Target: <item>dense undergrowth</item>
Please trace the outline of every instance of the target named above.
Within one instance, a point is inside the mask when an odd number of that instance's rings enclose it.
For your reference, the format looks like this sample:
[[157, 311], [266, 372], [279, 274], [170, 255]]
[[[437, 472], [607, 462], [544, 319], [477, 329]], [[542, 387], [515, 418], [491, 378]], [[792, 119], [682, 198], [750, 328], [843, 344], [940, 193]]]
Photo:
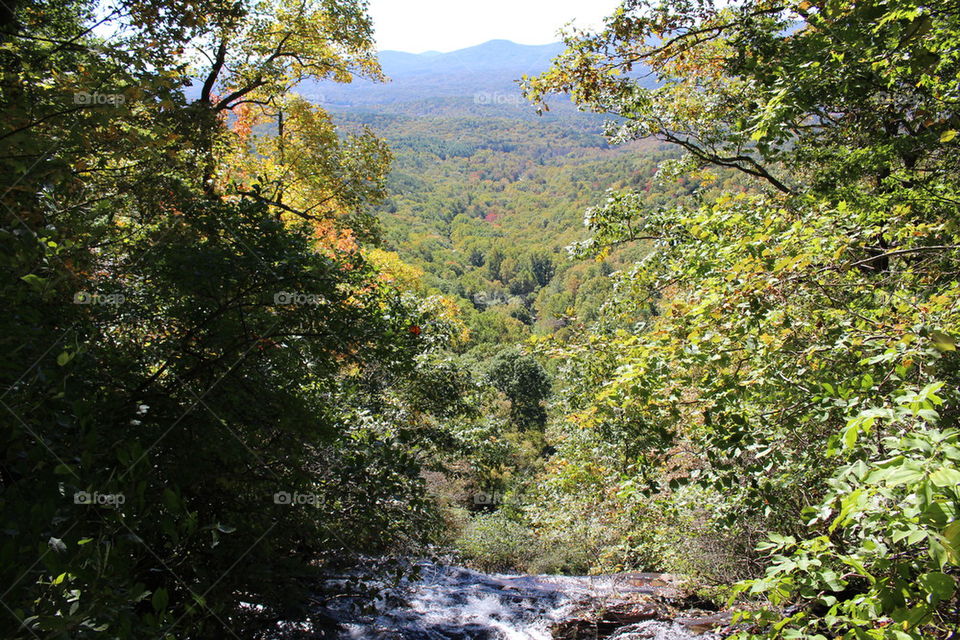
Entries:
[[[594, 237], [574, 250], [596, 256], [623, 242], [648, 242], [650, 256], [620, 274], [603, 319], [574, 337], [539, 342], [541, 354], [559, 358], [557, 416], [551, 441], [558, 451], [525, 493], [532, 499], [523, 516], [545, 537], [585, 529], [611, 538], [611, 566], [640, 564], [686, 572], [712, 583], [747, 578], [735, 592], [768, 602], [744, 636], [884, 638], [947, 637], [957, 623], [958, 510], [958, 333], [960, 257], [957, 190], [958, 8], [950, 3], [827, 2], [668, 3], [627, 2], [598, 34], [572, 33], [554, 68], [526, 85], [534, 100], [561, 89], [589, 108], [624, 118], [609, 129], [615, 141], [654, 136], [682, 147], [689, 155], [670, 170], [699, 172], [731, 167], [756, 179], [751, 193], [729, 193], [665, 207], [648, 207], [641, 193], [617, 191], [587, 215]], [[630, 73], [644, 64], [661, 80], [658, 89], [643, 89]]]

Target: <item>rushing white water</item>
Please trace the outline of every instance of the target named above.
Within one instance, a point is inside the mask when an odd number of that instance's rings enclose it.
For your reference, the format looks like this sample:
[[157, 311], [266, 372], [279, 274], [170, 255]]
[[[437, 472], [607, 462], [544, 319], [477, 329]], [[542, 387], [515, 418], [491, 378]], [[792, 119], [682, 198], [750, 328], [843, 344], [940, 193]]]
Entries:
[[[327, 581], [318, 597], [317, 616], [332, 623], [320, 637], [342, 640], [552, 640], [551, 626], [570, 618], [573, 611], [587, 602], [656, 593], [661, 587], [645, 585], [624, 576], [587, 577], [491, 575], [464, 568], [419, 562], [413, 576], [385, 581], [382, 568], [369, 567], [359, 568]], [[605, 636], [613, 640], [681, 640], [714, 638], [709, 634], [697, 636], [675, 622], [650, 620], [627, 625]]]

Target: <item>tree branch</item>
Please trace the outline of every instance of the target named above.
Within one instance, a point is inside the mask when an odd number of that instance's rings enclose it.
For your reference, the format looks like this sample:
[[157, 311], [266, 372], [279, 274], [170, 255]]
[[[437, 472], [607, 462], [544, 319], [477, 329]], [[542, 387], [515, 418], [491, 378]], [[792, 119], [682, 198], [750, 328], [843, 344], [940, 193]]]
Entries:
[[209, 104], [212, 90], [221, 71], [224, 65], [226, 56], [227, 48], [225, 37], [221, 39], [214, 62], [202, 88], [200, 100], [204, 103]]
[[941, 251], [956, 250], [960, 249], [960, 245], [937, 245], [935, 246], [929, 246], [898, 250], [869, 257], [847, 265], [848, 269], [872, 263], [879, 260], [883, 260], [902, 255], [932, 251]]

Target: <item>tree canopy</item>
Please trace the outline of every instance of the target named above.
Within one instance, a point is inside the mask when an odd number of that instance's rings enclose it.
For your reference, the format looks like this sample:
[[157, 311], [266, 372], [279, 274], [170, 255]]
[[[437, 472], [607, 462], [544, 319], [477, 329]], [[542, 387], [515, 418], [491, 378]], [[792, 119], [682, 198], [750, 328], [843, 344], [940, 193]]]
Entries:
[[433, 376], [435, 358], [460, 330], [444, 306], [381, 277], [366, 253], [370, 207], [381, 196], [389, 155], [381, 142], [365, 132], [341, 138], [327, 115], [288, 92], [304, 76], [347, 81], [355, 73], [379, 77], [364, 2], [334, 2], [10, 3], [0, 38], [0, 104], [5, 118], [0, 141], [3, 299], [2, 420], [0, 578], [4, 586], [0, 624], [11, 637], [248, 637], [279, 619], [304, 619], [308, 579], [323, 562], [345, 553], [374, 553], [428, 537], [439, 521], [424, 494], [417, 449], [438, 446], [430, 416], [437, 401], [420, 390], [419, 380]]
[[[755, 637], [938, 638], [956, 618], [957, 514], [958, 289], [957, 180], [957, 7], [949, 3], [859, 2], [625, 2], [598, 33], [569, 32], [566, 51], [548, 73], [527, 80], [528, 95], [543, 103], [554, 92], [568, 92], [586, 108], [618, 116], [608, 130], [615, 141], [654, 136], [684, 149], [687, 159], [665, 169], [680, 173], [734, 168], [755, 180], [750, 193], [729, 193], [690, 204], [651, 208], [633, 192], [616, 193], [589, 213], [587, 222], [596, 235], [578, 250], [591, 255], [623, 242], [648, 241], [654, 253], [620, 280], [610, 319], [641, 323], [626, 331], [597, 328], [588, 336], [547, 347], [567, 360], [569, 419], [592, 434], [566, 444], [560, 455], [571, 464], [549, 481], [556, 486], [575, 468], [619, 489], [614, 502], [640, 528], [654, 517], [630, 506], [634, 499], [659, 500], [672, 515], [653, 523], [674, 537], [692, 520], [700, 541], [712, 539], [735, 566], [726, 575], [751, 575], [758, 561], [767, 572], [741, 588], [770, 597], [773, 609], [753, 615]], [[627, 478], [595, 459], [588, 466], [578, 448], [594, 442], [628, 467]], [[772, 532], [753, 557], [742, 546], [759, 532]]]

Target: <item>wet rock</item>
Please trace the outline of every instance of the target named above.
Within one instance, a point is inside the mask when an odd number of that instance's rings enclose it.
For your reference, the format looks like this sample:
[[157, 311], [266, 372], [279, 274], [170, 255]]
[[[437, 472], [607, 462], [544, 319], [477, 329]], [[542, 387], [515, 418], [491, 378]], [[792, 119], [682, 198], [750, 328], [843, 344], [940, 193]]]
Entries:
[[638, 622], [661, 619], [666, 613], [663, 608], [653, 603], [632, 603], [624, 602], [610, 607], [597, 610], [583, 617], [576, 617], [560, 622], [552, 627], [551, 631], [553, 640], [598, 640], [611, 637], [617, 630]]
[[649, 621], [621, 628], [608, 638], [611, 640], [688, 640], [692, 637], [697, 637], [701, 640], [714, 640], [716, 636], [709, 634], [698, 636], [692, 636], [689, 630], [679, 623], [672, 621]]
[[[583, 577], [567, 576], [490, 575], [468, 569], [427, 562], [414, 563], [414, 571], [387, 572], [375, 562], [340, 571], [319, 586], [314, 611], [318, 619], [332, 622], [323, 630], [314, 628], [321, 638], [335, 640], [667, 640], [706, 640], [713, 636], [698, 636], [699, 628], [695, 622], [686, 627], [671, 620], [681, 614], [684, 594], [677, 579], [669, 575], [638, 573]], [[685, 612], [692, 621], [701, 614]]]
[[701, 634], [729, 626], [731, 622], [731, 614], [724, 612], [723, 612], [688, 617], [677, 617], [674, 621], [688, 630], [697, 634]]

